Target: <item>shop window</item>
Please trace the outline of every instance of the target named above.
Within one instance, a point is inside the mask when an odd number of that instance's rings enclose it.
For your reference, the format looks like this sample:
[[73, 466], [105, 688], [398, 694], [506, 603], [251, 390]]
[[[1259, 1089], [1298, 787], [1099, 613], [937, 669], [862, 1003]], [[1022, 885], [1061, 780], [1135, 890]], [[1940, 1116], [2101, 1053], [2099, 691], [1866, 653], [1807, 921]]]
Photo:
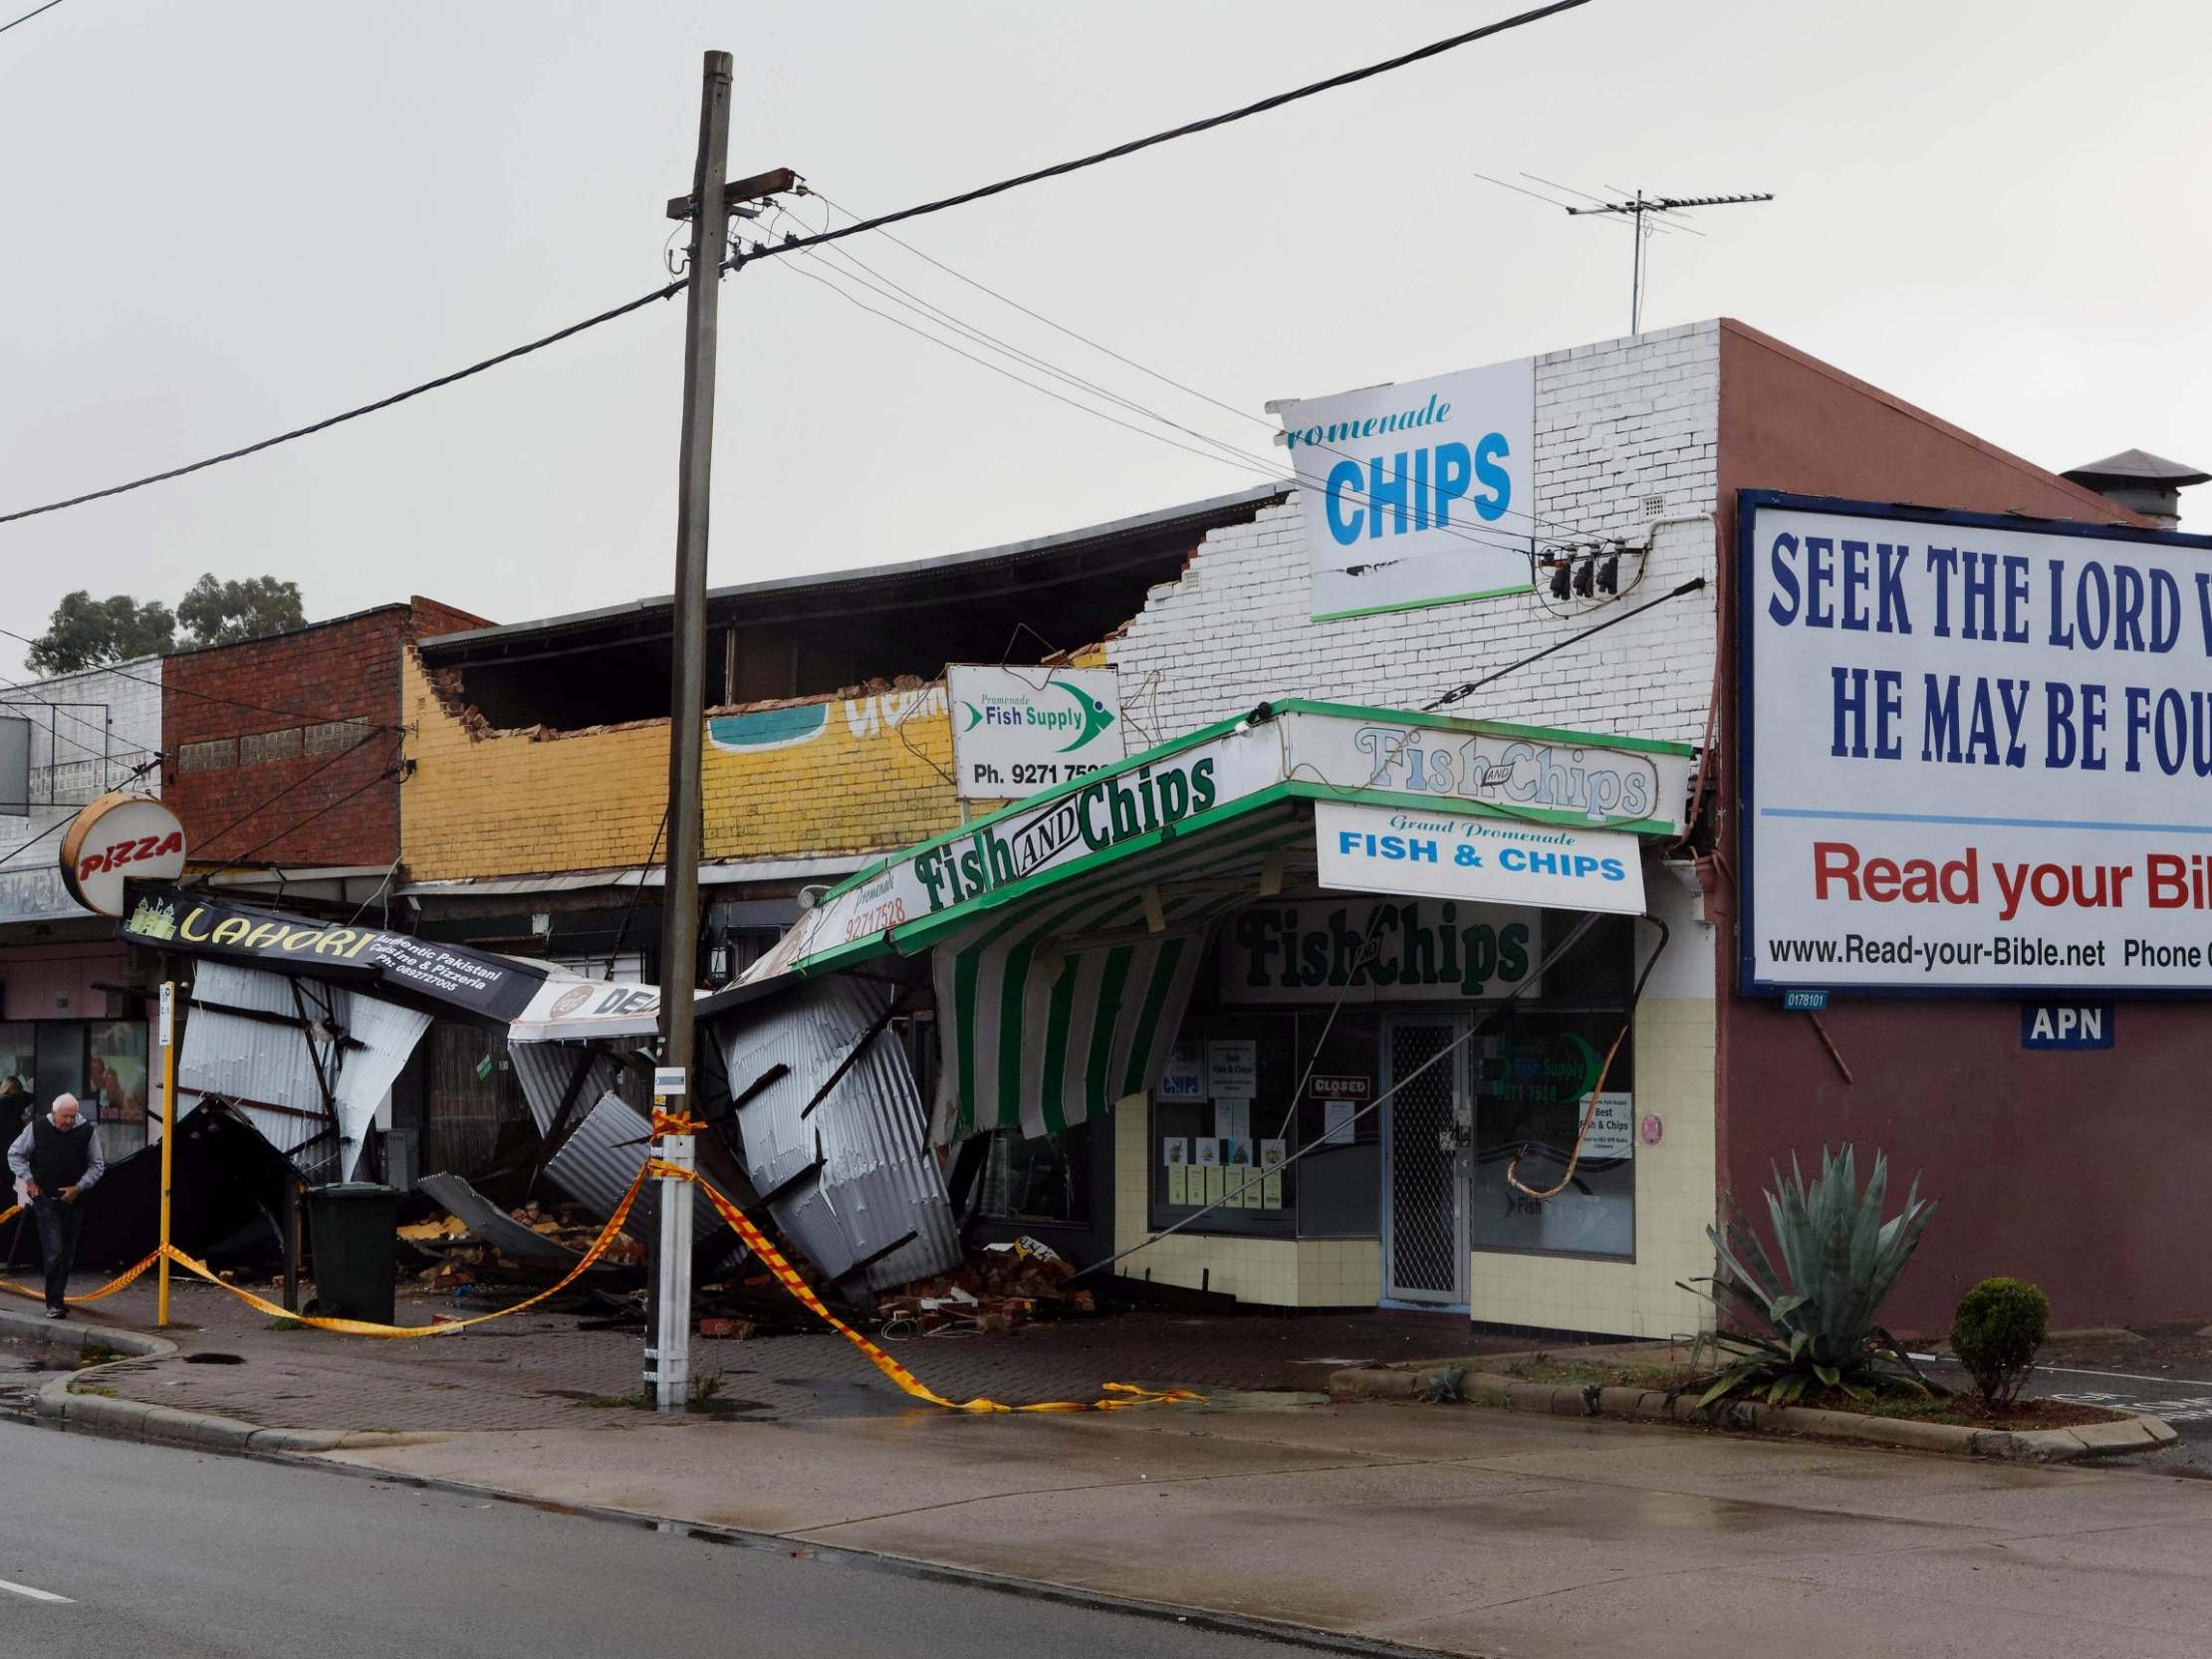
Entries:
[[[1599, 1107], [1569, 1177], [1569, 1161], [1587, 1099], [1624, 1016], [1616, 1012], [1564, 1013], [1520, 1012], [1499, 1035], [1479, 1039], [1475, 1065], [1475, 1162], [1472, 1179], [1471, 1239], [1474, 1250], [1573, 1255], [1629, 1261], [1634, 1255], [1634, 1125], [1631, 1045], [1624, 1041], [1605, 1076]], [[1537, 1199], [1508, 1182], [1510, 1168], [1522, 1185], [1542, 1194], [1567, 1182], [1555, 1196]]]
[[88, 1055], [85, 1102], [94, 1107], [96, 1118], [103, 1123], [144, 1123], [149, 1095], [148, 1073], [147, 1025], [142, 1021], [116, 1020], [88, 1026]]
[[1016, 1129], [999, 1131], [991, 1136], [983, 1173], [979, 1212], [991, 1221], [1032, 1224], [1088, 1226], [1092, 1219], [1091, 1165], [1093, 1124], [1086, 1120], [1055, 1134], [1030, 1139]]
[[[0, 1132], [10, 1140], [26, 1119], [27, 1109], [36, 1095], [36, 1058], [34, 1028], [30, 1022], [0, 1022]], [[0, 1193], [5, 1191], [4, 1181], [0, 1181]]]
[[1284, 1161], [1297, 1144], [1300, 1114], [1293, 1093], [1301, 1067], [1298, 1015], [1224, 1015], [1186, 1021], [1153, 1097], [1150, 1124], [1150, 1212], [1155, 1230], [1205, 1212], [1190, 1231], [1290, 1236], [1296, 1232], [1302, 1167]]

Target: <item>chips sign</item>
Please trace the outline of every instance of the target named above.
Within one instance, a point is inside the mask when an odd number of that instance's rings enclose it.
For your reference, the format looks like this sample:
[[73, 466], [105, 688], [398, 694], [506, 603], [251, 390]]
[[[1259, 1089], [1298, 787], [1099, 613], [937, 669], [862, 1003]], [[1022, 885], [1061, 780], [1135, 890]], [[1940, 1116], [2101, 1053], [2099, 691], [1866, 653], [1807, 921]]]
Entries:
[[1013, 800], [1096, 772], [1125, 759], [1126, 749], [1118, 692], [1118, 676], [1115, 670], [962, 665], [947, 668], [947, 696], [952, 727], [957, 796], [961, 799]]
[[1312, 579], [1312, 615], [1322, 620], [1528, 592], [1533, 586], [1535, 389], [1533, 359], [1525, 358], [1418, 380], [1284, 404], [1279, 414], [1301, 492]]
[[113, 917], [123, 914], [125, 879], [167, 881], [182, 876], [187, 854], [186, 837], [178, 818], [157, 799], [117, 792], [93, 800], [78, 815], [62, 838], [59, 855], [62, 880], [71, 897], [90, 911]]

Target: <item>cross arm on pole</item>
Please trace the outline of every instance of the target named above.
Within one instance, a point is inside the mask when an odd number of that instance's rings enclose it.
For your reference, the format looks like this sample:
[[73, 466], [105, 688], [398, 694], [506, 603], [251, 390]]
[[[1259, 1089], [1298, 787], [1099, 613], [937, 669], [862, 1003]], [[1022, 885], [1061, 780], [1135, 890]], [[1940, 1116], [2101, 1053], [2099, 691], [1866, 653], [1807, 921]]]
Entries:
[[[733, 211], [741, 204], [792, 191], [800, 182], [799, 175], [790, 168], [777, 168], [747, 178], [726, 183], [723, 188], [724, 207]], [[667, 199], [666, 218], [679, 222], [691, 218], [698, 208], [695, 193]]]

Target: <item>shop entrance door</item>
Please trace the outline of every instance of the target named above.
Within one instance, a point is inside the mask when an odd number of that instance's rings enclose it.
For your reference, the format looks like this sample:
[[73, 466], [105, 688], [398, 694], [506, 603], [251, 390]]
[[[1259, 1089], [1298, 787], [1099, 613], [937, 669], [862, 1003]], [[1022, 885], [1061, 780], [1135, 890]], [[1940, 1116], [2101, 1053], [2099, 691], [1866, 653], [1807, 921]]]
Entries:
[[1384, 1172], [1384, 1286], [1387, 1300], [1459, 1307], [1468, 1305], [1467, 1154], [1473, 1133], [1465, 1044], [1438, 1059], [1464, 1032], [1464, 1019], [1453, 1015], [1387, 1016], [1382, 1028], [1382, 1088], [1397, 1088], [1385, 1105], [1383, 1128]]

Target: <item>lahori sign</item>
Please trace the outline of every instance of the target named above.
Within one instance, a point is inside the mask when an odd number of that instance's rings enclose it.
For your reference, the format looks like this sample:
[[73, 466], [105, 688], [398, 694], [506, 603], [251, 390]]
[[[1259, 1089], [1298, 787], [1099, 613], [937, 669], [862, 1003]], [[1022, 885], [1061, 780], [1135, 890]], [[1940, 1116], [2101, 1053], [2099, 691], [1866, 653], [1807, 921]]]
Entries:
[[1685, 799], [1692, 751], [1680, 744], [1573, 733], [1327, 703], [1287, 701], [1054, 789], [916, 846], [837, 888], [746, 973], [746, 980], [848, 959], [893, 940], [919, 940], [1033, 883], [1121, 858], [1278, 801], [1305, 798], [1422, 807], [1491, 816], [1519, 823], [1675, 834]]
[[1312, 612], [1317, 621], [1526, 592], [1533, 587], [1535, 389], [1533, 358], [1517, 360], [1418, 380], [1286, 403], [1279, 412], [1301, 492], [1312, 575]]
[[[574, 978], [565, 972], [461, 946], [441, 944], [372, 927], [329, 923], [233, 904], [176, 886], [129, 880], [122, 936], [128, 943], [162, 951], [209, 956], [275, 972], [408, 993], [501, 1023], [518, 1019], [546, 1000], [549, 982]], [[585, 993], [634, 992], [639, 988], [587, 986]]]
[[1795, 985], [1912, 991], [2212, 991], [2212, 539], [1746, 492], [1740, 503], [1740, 723], [1744, 744], [1742, 985], [1753, 993]]

